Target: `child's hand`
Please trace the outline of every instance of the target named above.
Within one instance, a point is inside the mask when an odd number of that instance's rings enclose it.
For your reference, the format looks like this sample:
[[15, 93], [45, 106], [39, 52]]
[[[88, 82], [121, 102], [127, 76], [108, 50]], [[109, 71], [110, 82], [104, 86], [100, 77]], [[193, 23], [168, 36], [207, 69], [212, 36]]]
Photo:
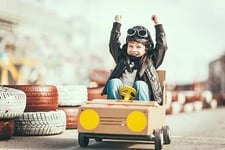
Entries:
[[159, 24], [158, 17], [156, 15], [152, 15], [152, 17], [151, 18], [154, 23], [155, 24]]
[[115, 22], [121, 23], [122, 17], [121, 15], [116, 15], [115, 18]]

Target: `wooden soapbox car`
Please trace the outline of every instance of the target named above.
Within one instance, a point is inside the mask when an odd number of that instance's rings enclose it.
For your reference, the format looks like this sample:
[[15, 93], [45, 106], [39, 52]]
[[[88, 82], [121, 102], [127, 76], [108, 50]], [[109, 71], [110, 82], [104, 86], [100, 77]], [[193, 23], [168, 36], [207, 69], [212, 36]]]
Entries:
[[[80, 147], [87, 147], [90, 139], [94, 139], [99, 142], [104, 139], [135, 140], [150, 141], [154, 141], [155, 149], [158, 150], [162, 149], [163, 144], [170, 144], [171, 141], [170, 136], [169, 128], [165, 121], [166, 113], [165, 101], [166, 97], [165, 88], [165, 71], [157, 71], [158, 73], [163, 93], [163, 104], [161, 105], [154, 101], [145, 102], [141, 101], [117, 100], [119, 101], [111, 100], [107, 100], [97, 99], [92, 101], [88, 101], [83, 105], [79, 108], [78, 133], [78, 140]], [[132, 89], [130, 92], [132, 93]]]

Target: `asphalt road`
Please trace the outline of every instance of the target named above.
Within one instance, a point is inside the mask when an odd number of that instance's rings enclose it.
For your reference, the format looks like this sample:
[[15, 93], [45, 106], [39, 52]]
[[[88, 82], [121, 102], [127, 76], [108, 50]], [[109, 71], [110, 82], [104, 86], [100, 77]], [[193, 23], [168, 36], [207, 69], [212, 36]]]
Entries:
[[[167, 115], [167, 123], [171, 129], [172, 141], [170, 145], [164, 145], [162, 150], [225, 150], [225, 107], [214, 109], [208, 110], [204, 110], [200, 112], [196, 112], [174, 115]], [[61, 134], [57, 135], [45, 136], [14, 136], [7, 141], [0, 141], [0, 150], [12, 149], [29, 150], [41, 149], [42, 150], [55, 150], [59, 149], [66, 150], [80, 149], [87, 150], [95, 150], [99, 149], [103, 150], [114, 149], [138, 149], [142, 150], [149, 149], [154, 149], [154, 144], [150, 142], [134, 141], [105, 140], [102, 142], [95, 142], [94, 140], [90, 140], [90, 142], [87, 148], [80, 148], [77, 141], [77, 130], [67, 130]]]

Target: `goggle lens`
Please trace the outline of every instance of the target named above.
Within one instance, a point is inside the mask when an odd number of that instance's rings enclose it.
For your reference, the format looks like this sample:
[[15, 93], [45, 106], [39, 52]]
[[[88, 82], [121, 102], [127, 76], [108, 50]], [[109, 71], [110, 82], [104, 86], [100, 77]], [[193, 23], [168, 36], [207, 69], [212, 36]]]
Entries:
[[127, 33], [129, 37], [130, 36], [134, 36], [136, 34], [136, 30], [132, 29], [128, 29]]
[[128, 36], [132, 37], [133, 36], [137, 34], [139, 36], [137, 37], [143, 38], [147, 38], [148, 37], [147, 30], [143, 29], [138, 30], [132, 29], [128, 29], [127, 32]]
[[147, 34], [146, 30], [138, 30], [138, 32], [139, 36], [144, 37], [148, 36], [147, 35]]

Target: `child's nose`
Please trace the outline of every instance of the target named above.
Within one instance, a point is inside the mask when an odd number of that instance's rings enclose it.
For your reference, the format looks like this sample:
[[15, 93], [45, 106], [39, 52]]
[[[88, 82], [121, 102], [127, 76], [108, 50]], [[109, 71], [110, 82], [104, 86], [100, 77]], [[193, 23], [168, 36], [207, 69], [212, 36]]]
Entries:
[[139, 50], [137, 48], [133, 48], [133, 52], [134, 50], [135, 52]]

